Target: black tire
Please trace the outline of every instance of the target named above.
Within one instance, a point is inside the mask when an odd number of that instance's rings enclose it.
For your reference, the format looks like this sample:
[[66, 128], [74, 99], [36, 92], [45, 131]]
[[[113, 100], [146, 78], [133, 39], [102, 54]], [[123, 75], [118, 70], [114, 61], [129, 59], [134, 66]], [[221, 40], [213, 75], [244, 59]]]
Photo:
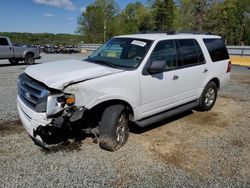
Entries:
[[11, 64], [12, 65], [17, 65], [19, 62], [19, 60], [15, 59], [9, 59], [9, 61]]
[[216, 101], [217, 97], [218, 88], [215, 82], [211, 81], [206, 85], [206, 87], [204, 89], [202, 94], [200, 98], [199, 105], [197, 109], [199, 111], [208, 111], [212, 109]]
[[122, 105], [114, 105], [107, 107], [104, 111], [102, 116], [99, 130], [99, 146], [103, 149], [109, 151], [115, 151], [117, 150], [125, 144], [128, 138], [129, 134], [129, 129], [128, 125], [129, 121], [128, 118], [128, 114], [125, 109], [126, 108]]
[[34, 64], [35, 60], [34, 55], [30, 53], [28, 54], [27, 54], [24, 60], [25, 64], [30, 65]]

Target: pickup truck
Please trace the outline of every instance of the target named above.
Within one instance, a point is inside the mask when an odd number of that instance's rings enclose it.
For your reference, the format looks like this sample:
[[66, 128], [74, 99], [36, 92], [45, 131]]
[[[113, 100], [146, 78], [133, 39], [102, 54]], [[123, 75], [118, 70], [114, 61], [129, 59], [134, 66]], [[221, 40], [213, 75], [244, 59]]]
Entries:
[[11, 64], [14, 65], [18, 64], [20, 62], [18, 61], [23, 61], [27, 64], [29, 65], [34, 64], [35, 60], [35, 59], [39, 59], [41, 58], [40, 53], [40, 51], [38, 47], [24, 46], [19, 46], [12, 44], [11, 40], [7, 37], [4, 37], [0, 36], [0, 59], [8, 59]]
[[19, 77], [17, 83], [18, 87], [17, 106], [21, 122], [35, 143], [40, 146], [48, 148], [48, 145], [60, 143], [67, 139], [72, 139], [74, 134], [81, 136], [83, 132], [88, 134], [92, 133], [96, 141], [98, 141], [101, 148], [110, 151], [116, 151], [127, 142], [129, 131], [129, 127], [137, 125], [143, 127], [185, 111], [194, 109], [205, 112], [211, 110], [216, 101], [218, 91], [228, 82], [231, 69], [231, 62], [224, 41], [221, 37], [207, 33], [151, 33], [118, 36], [111, 39], [84, 60], [66, 60], [30, 66]]

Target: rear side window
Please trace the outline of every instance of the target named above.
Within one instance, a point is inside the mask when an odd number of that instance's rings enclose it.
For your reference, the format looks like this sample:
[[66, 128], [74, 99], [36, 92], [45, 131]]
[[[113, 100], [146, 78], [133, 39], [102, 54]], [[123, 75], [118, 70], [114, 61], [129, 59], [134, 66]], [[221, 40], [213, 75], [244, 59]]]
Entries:
[[[178, 49], [178, 56], [179, 62], [178, 66], [181, 67], [192, 66], [198, 64], [204, 63], [204, 57], [200, 47], [197, 41], [193, 39], [181, 39], [176, 41], [178, 41], [179, 48]], [[179, 59], [182, 59], [182, 63], [181, 65], [181, 60]]]
[[229, 58], [228, 52], [227, 50], [223, 40], [219, 38], [220, 39], [203, 39], [204, 42], [209, 52], [211, 58], [213, 62], [224, 60], [230, 59]]
[[0, 38], [0, 45], [3, 46], [8, 46], [9, 45], [7, 39], [5, 38]]

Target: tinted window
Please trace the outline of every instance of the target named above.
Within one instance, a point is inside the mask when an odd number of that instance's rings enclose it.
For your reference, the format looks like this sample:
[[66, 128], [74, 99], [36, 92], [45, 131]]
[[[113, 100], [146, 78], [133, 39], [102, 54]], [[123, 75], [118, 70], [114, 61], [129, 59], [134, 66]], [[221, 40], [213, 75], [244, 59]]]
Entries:
[[[199, 45], [196, 40], [190, 39], [180, 39], [182, 40], [177, 40], [179, 45], [178, 52], [179, 67], [180, 66], [189, 66], [202, 63], [204, 62], [204, 58], [203, 54]], [[182, 65], [180, 63], [182, 58]]]
[[4, 46], [8, 46], [9, 45], [7, 39], [5, 38], [0, 38], [0, 45]]
[[203, 39], [204, 42], [209, 52], [211, 58], [213, 62], [229, 59], [228, 51], [227, 50], [223, 40], [221, 39]]
[[153, 51], [151, 55], [150, 60], [151, 62], [159, 60], [164, 60], [166, 62], [166, 66], [165, 70], [171, 70], [175, 68], [176, 68], [177, 64], [176, 63], [177, 58], [176, 57], [176, 51], [175, 42], [172, 40], [165, 40], [167, 41], [162, 41], [158, 42]]

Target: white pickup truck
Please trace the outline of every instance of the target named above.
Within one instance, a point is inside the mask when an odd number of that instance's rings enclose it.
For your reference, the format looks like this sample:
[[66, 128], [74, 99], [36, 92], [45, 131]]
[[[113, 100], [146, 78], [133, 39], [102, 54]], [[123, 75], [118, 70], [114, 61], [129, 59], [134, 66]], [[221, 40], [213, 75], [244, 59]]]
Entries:
[[18, 64], [20, 62], [18, 61], [23, 61], [27, 64], [30, 65], [34, 63], [35, 61], [35, 59], [40, 59], [41, 57], [39, 48], [34, 46], [23, 46], [13, 45], [11, 41], [8, 37], [4, 37], [0, 36], [0, 60], [3, 59], [8, 59], [11, 64], [14, 65]]
[[143, 127], [187, 110], [196, 109], [202, 111], [211, 110], [215, 103], [218, 90], [224, 86], [229, 79], [231, 67], [231, 63], [223, 39], [218, 36], [205, 33], [152, 33], [138, 34], [114, 37], [102, 46], [85, 60], [68, 60], [41, 64], [29, 67], [19, 76], [18, 87], [17, 106], [21, 122], [35, 143], [43, 147], [52, 144], [60, 143], [69, 138], [73, 138], [75, 134], [85, 132], [92, 133], [98, 138], [100, 147], [109, 151], [115, 151], [126, 143], [129, 133], [129, 126], [137, 125]]

